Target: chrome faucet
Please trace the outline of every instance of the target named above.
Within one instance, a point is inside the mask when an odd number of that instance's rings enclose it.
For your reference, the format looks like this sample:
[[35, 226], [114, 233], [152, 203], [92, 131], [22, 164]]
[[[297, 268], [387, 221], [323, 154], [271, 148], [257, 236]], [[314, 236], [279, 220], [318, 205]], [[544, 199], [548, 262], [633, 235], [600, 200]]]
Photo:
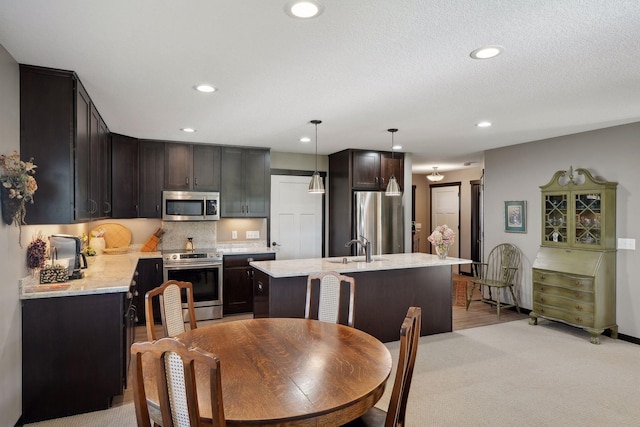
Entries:
[[353, 244], [357, 243], [360, 244], [363, 249], [365, 253], [365, 262], [370, 263], [368, 262], [372, 262], [371, 249], [371, 245], [370, 241], [365, 238], [364, 236], [360, 236], [360, 239], [353, 239], [346, 243], [344, 247], [349, 247]]

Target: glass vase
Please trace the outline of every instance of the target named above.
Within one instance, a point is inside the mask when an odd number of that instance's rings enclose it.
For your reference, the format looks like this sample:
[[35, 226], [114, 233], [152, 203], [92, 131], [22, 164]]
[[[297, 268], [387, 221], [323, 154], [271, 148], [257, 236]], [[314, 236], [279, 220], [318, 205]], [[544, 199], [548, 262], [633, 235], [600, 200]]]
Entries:
[[447, 257], [449, 249], [449, 246], [447, 245], [436, 245], [436, 252], [437, 256], [441, 259], [445, 259]]

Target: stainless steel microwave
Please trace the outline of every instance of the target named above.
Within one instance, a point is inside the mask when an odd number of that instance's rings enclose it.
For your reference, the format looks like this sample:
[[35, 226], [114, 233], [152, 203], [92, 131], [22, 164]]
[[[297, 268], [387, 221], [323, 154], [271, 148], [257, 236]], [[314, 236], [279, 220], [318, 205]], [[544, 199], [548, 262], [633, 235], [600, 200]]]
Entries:
[[162, 207], [163, 205], [162, 218], [165, 221], [198, 221], [219, 220], [219, 210], [220, 196], [218, 192], [179, 191], [163, 191], [162, 196]]

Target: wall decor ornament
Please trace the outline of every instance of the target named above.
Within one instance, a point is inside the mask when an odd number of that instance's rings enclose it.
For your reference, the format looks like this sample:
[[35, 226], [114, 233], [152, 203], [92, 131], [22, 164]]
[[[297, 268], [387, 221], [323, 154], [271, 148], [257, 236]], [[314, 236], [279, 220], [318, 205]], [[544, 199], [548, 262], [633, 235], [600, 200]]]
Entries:
[[526, 233], [526, 201], [505, 201], [505, 232], [509, 232]]
[[34, 194], [37, 189], [37, 182], [33, 176], [37, 167], [33, 162], [33, 157], [28, 161], [21, 161], [17, 151], [13, 151], [10, 155], [0, 154], [0, 166], [2, 169], [0, 176], [1, 187], [0, 196], [2, 200], [2, 217], [4, 222], [8, 225], [14, 224], [19, 227], [21, 233], [21, 225], [25, 225], [26, 207], [27, 203], [34, 204]]

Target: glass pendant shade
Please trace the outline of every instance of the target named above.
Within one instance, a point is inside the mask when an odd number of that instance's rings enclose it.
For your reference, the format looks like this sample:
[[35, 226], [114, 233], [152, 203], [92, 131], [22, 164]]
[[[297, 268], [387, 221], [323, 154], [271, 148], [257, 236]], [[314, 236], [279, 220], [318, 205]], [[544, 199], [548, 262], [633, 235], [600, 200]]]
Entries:
[[308, 189], [308, 193], [313, 194], [324, 194], [325, 191], [322, 179], [318, 171], [317, 162], [317, 143], [318, 139], [317, 134], [317, 128], [318, 124], [323, 123], [319, 120], [312, 120], [309, 122], [315, 125], [315, 169]]
[[312, 194], [323, 194], [326, 192], [325, 191], [322, 178], [318, 172], [316, 170], [312, 176], [312, 177], [311, 181], [309, 185], [308, 192]]
[[394, 133], [398, 131], [398, 129], [388, 129], [388, 132], [390, 132], [392, 137], [391, 141], [392, 163], [392, 173], [390, 178], [385, 192], [385, 196], [400, 196], [401, 192], [396, 178], [394, 172], [395, 165], [394, 158]]
[[387, 196], [400, 196], [401, 194], [399, 186], [395, 177], [395, 176], [392, 175], [388, 183], [385, 194]]

